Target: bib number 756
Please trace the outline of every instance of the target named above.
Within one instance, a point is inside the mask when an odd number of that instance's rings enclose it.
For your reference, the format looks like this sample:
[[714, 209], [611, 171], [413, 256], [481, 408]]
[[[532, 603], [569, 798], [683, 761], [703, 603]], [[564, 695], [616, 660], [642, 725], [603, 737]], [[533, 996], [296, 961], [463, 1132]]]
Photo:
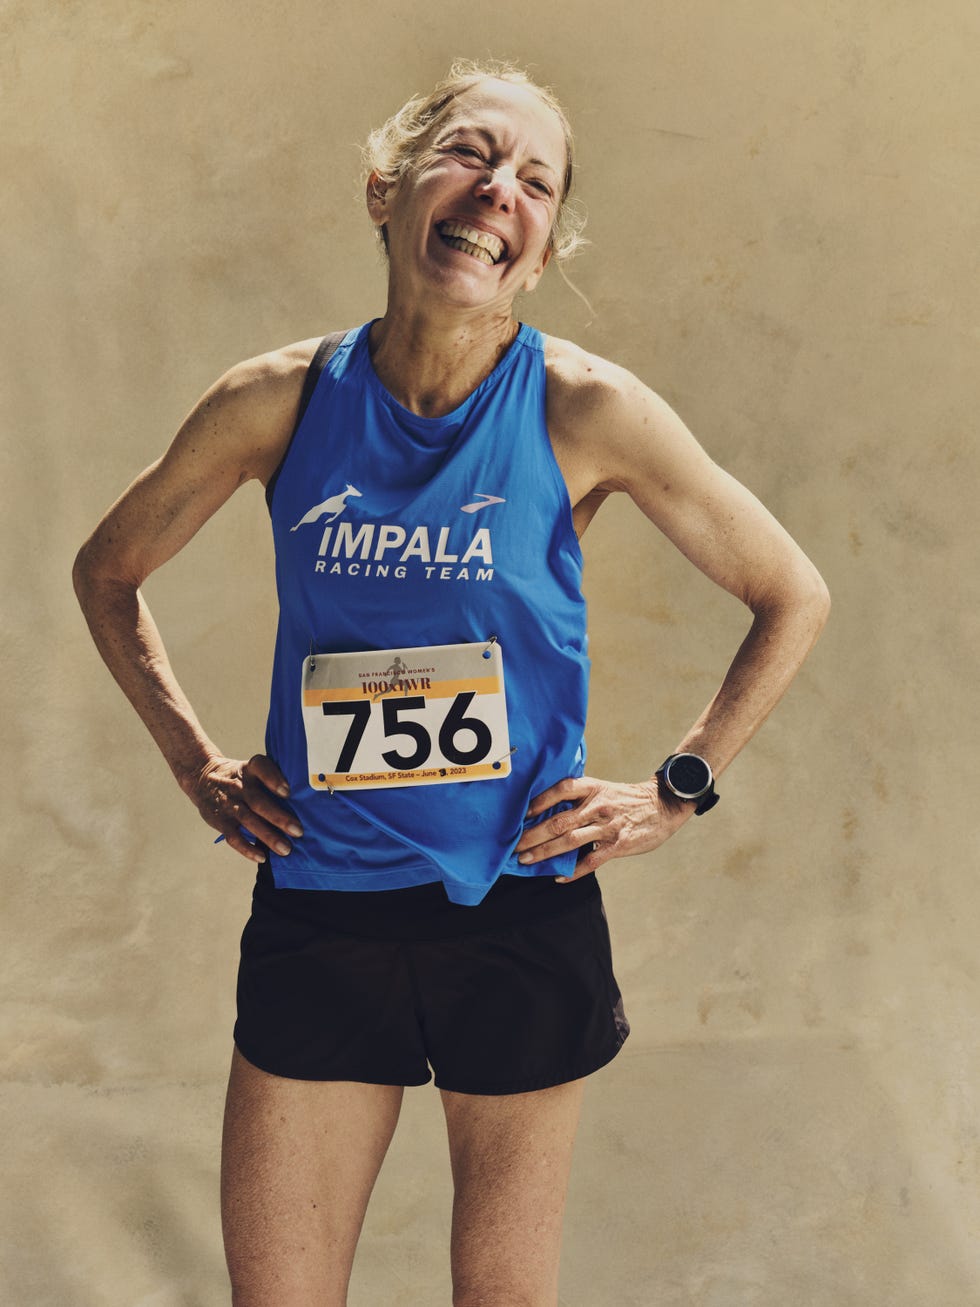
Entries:
[[[380, 704], [382, 715], [382, 732], [385, 740], [399, 736], [407, 737], [415, 746], [408, 753], [395, 748], [383, 750], [379, 756], [389, 767], [401, 771], [410, 771], [424, 767], [432, 755], [433, 742], [430, 730], [435, 728], [425, 697], [418, 695], [383, 699]], [[447, 713], [438, 728], [438, 750], [443, 759], [460, 767], [481, 762], [489, 756], [492, 748], [492, 731], [481, 717], [465, 715], [475, 696], [475, 692], [460, 692], [454, 697]], [[336, 771], [343, 774], [353, 771], [357, 753], [372, 713], [372, 704], [369, 700], [352, 701], [322, 702], [323, 715], [333, 717], [349, 716], [351, 721], [336, 763]], [[402, 716], [413, 713], [426, 713], [430, 725]], [[470, 747], [466, 747], [467, 731], [473, 739]]]
[[302, 700], [310, 783], [314, 789], [361, 789], [436, 784], [503, 778], [510, 774], [510, 749], [502, 658], [499, 641], [485, 645], [474, 643], [355, 653], [310, 654], [302, 667]]

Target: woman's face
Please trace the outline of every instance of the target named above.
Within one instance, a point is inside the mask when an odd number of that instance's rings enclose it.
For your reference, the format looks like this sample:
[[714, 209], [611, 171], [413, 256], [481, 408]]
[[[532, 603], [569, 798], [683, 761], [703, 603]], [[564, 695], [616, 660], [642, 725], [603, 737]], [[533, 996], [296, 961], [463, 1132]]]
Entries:
[[559, 204], [566, 163], [565, 135], [557, 115], [526, 87], [488, 79], [459, 96], [421, 149], [415, 165], [397, 185], [380, 194], [368, 183], [368, 208], [375, 223], [387, 227], [391, 290], [411, 297], [438, 294], [458, 307], [483, 308], [508, 307], [518, 291], [534, 289], [550, 257], [550, 237]]

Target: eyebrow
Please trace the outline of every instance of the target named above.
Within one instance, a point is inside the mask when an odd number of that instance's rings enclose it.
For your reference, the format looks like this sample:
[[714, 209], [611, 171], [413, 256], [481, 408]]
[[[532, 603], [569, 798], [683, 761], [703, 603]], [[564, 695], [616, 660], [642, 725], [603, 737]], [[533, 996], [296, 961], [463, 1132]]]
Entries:
[[[484, 128], [464, 123], [458, 123], [447, 129], [446, 135], [450, 136], [457, 132], [468, 132], [480, 136], [490, 145], [497, 145], [497, 139], [491, 132]], [[545, 169], [558, 178], [559, 174], [550, 164], [542, 160], [533, 158], [528, 161], [531, 165]]]

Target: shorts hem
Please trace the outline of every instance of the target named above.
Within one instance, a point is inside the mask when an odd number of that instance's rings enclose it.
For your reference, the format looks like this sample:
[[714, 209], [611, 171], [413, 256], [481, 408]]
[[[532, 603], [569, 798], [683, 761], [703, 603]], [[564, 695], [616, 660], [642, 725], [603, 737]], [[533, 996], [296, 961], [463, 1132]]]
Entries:
[[607, 1065], [616, 1057], [628, 1038], [628, 1031], [605, 1053], [598, 1058], [584, 1062], [564, 1074], [551, 1074], [518, 1081], [499, 1082], [489, 1085], [485, 1083], [477, 1087], [475, 1082], [449, 1084], [441, 1075], [436, 1075], [433, 1087], [451, 1092], [492, 1096], [530, 1092], [553, 1087], [586, 1077]]
[[325, 1074], [300, 1073], [296, 1071], [277, 1069], [267, 1060], [254, 1057], [235, 1039], [235, 1046], [243, 1058], [253, 1067], [277, 1078], [315, 1082], [340, 1081], [407, 1087], [420, 1087], [430, 1083], [432, 1079], [431, 1071], [423, 1079], [401, 1078], [384, 1072], [374, 1075], [361, 1069], [346, 1072], [342, 1069]]

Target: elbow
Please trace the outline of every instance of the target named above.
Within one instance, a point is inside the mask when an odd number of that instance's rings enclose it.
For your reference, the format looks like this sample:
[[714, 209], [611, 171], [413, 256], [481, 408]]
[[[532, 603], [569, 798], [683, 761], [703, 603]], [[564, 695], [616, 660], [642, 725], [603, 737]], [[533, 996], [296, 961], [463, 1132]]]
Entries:
[[822, 629], [828, 619], [831, 607], [831, 598], [829, 589], [822, 576], [813, 565], [809, 564], [808, 573], [803, 584], [803, 594], [800, 602], [812, 612], [818, 623], [818, 631]]
[[828, 620], [831, 606], [830, 592], [822, 576], [808, 559], [804, 558], [798, 565], [782, 573], [778, 584], [772, 585], [754, 601], [749, 601], [748, 605], [756, 617], [783, 622], [805, 623], [811, 634], [811, 640], [815, 641]]
[[816, 568], [808, 561], [807, 566], [795, 580], [791, 597], [786, 607], [791, 608], [797, 620], [805, 623], [810, 639], [811, 646], [817, 640], [828, 620], [831, 607], [831, 598], [828, 586]]
[[75, 594], [80, 604], [84, 607], [84, 598], [89, 586], [91, 570], [90, 566], [89, 547], [90, 542], [86, 541], [79, 550], [75, 557], [72, 568], [72, 582]]
[[139, 583], [131, 584], [120, 576], [111, 555], [99, 548], [93, 535], [82, 545], [75, 558], [72, 568], [72, 582], [75, 594], [84, 613], [88, 615], [90, 607], [97, 600], [97, 596], [107, 588], [113, 589], [120, 587], [136, 589]]
[[821, 627], [825, 625], [830, 613], [832, 603], [829, 589], [824, 580], [818, 573], [817, 578], [819, 585], [819, 607], [821, 615]]

